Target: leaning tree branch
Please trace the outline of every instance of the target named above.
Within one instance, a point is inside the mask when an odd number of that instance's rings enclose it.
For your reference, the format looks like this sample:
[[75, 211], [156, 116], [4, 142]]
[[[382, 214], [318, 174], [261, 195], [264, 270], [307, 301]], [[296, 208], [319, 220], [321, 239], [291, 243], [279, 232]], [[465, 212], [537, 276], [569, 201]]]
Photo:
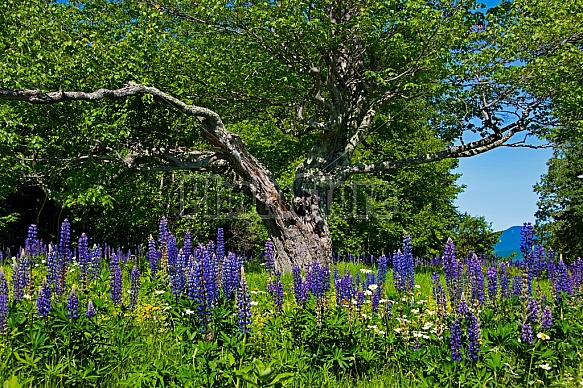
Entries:
[[506, 126], [506, 132], [503, 136], [498, 133], [493, 134], [480, 140], [457, 146], [453, 146], [437, 152], [415, 156], [394, 161], [380, 161], [372, 164], [358, 163], [349, 166], [338, 168], [335, 172], [336, 178], [340, 181], [345, 180], [352, 175], [394, 170], [404, 167], [418, 165], [447, 159], [468, 157], [480, 154], [503, 145], [516, 133], [526, 130], [526, 126], [522, 120], [519, 122], [510, 124], [511, 127]]
[[[215, 147], [226, 161], [229, 167], [240, 177], [248, 183], [249, 193], [262, 203], [268, 206], [283, 201], [283, 196], [268, 170], [264, 168], [254, 156], [249, 153], [243, 141], [239, 135], [227, 131], [221, 118], [217, 113], [207, 108], [187, 104], [180, 100], [153, 87], [150, 87], [132, 82], [128, 82], [124, 87], [115, 90], [107, 89], [101, 89], [91, 92], [65, 91], [43, 92], [39, 90], [11, 89], [0, 87], [0, 99], [16, 101], [22, 101], [34, 104], [51, 104], [69, 101], [95, 101], [103, 99], [120, 99], [132, 96], [145, 95], [151, 95], [160, 99], [186, 115], [198, 119], [201, 129], [201, 135]], [[199, 169], [209, 165], [211, 161], [216, 161], [216, 156], [207, 155], [194, 161], [181, 161], [175, 158], [170, 153], [164, 156], [168, 162], [173, 162], [169, 166], [155, 167], [143, 167], [142, 170]], [[281, 203], [282, 208], [286, 205]]]

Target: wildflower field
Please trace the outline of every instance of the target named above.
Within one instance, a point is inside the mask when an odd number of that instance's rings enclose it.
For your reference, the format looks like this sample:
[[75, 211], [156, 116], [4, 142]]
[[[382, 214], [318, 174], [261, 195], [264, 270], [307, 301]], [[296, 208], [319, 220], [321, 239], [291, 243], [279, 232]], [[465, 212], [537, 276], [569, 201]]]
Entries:
[[577, 259], [567, 264], [553, 252], [532, 244], [532, 228], [527, 223], [523, 228], [523, 261], [502, 261], [473, 255], [457, 258], [453, 241], [448, 241], [440, 258], [414, 259], [409, 237], [405, 236], [402, 249], [388, 256], [360, 258], [336, 256], [330, 268], [317, 263], [282, 274], [277, 273], [271, 241], [260, 259], [244, 257], [226, 250], [221, 228], [215, 241], [195, 245], [188, 233], [177, 241], [163, 218], [158, 233], [142, 247], [126, 252], [90, 241], [86, 235], [76, 236], [73, 245], [67, 220], [63, 222], [58, 244], [48, 245], [37, 239], [36, 227], [31, 225], [23, 249], [17, 254], [2, 254], [0, 261], [0, 381], [9, 387], [108, 386], [252, 387], [285, 386], [327, 387], [546, 386], [583, 386], [582, 350], [583, 318], [582, 312], [583, 260]]

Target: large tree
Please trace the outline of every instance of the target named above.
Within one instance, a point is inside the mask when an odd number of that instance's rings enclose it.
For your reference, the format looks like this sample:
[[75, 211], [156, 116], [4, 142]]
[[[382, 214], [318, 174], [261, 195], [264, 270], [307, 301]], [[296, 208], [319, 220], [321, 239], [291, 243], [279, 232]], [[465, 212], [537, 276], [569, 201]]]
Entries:
[[566, 260], [572, 261], [579, 257], [583, 256], [583, 179], [577, 179], [579, 175], [583, 174], [583, 150], [580, 142], [576, 144], [568, 143], [557, 145], [553, 156], [548, 162], [548, 170], [541, 180], [535, 187], [535, 192], [539, 195], [536, 230], [540, 240], [548, 247], [567, 255]]
[[[537, 59], [542, 55], [562, 57], [580, 44], [581, 14], [577, 2], [545, 8], [530, 0], [505, 2], [487, 13], [480, 13], [474, 1], [284, 1], [232, 2], [167, 0], [154, 2], [92, 0], [68, 2], [6, 0], [0, 7], [0, 45], [5, 53], [0, 60], [0, 99], [11, 101], [0, 106], [7, 147], [17, 143], [22, 149], [4, 157], [2, 163], [25, 168], [41, 187], [61, 169], [80, 166], [101, 187], [127, 169], [136, 172], [180, 170], [216, 171], [231, 177], [254, 202], [277, 249], [280, 270], [315, 259], [325, 262], [330, 258], [331, 240], [327, 219], [334, 187], [361, 174], [379, 176], [420, 164], [476, 155], [500, 146], [524, 144], [514, 136], [538, 134], [554, 122], [548, 115], [549, 104], [557, 93], [533, 92], [532, 83], [540, 77]], [[289, 156], [295, 167], [291, 188], [281, 188], [269, 169], [249, 151], [238, 130], [249, 122], [270, 127], [298, 140], [298, 146]], [[429, 131], [435, 142], [423, 150], [411, 146], [391, 129], [416, 114], [418, 118], [408, 129], [414, 138], [419, 131]], [[373, 158], [357, 158], [359, 151], [392, 141], [391, 152], [376, 152]], [[72, 180], [66, 184], [84, 184], [85, 180]], [[35, 106], [26, 106], [13, 101], [26, 101]]]

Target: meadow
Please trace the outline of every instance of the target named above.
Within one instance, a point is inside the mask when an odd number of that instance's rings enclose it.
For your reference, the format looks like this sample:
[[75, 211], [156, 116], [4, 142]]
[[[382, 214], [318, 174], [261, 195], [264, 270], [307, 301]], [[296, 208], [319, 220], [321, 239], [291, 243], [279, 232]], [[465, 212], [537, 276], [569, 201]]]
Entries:
[[441, 258], [414, 259], [409, 238], [405, 235], [402, 248], [388, 256], [360, 258], [336, 256], [331, 267], [314, 264], [279, 275], [271, 241], [260, 258], [247, 258], [226, 249], [220, 228], [216, 241], [195, 244], [188, 233], [177, 241], [163, 218], [158, 233], [143, 246], [127, 252], [91, 241], [83, 234], [72, 241], [68, 221], [63, 222], [58, 243], [50, 246], [37, 239], [36, 227], [32, 224], [22, 250], [17, 254], [1, 254], [0, 259], [0, 379], [6, 387], [110, 386], [159, 387], [410, 387], [583, 386], [583, 368], [581, 364], [583, 259], [566, 263], [552, 251], [532, 244], [532, 229], [526, 223], [522, 231], [524, 260], [505, 261], [478, 256], [456, 257], [454, 241], [448, 240]]

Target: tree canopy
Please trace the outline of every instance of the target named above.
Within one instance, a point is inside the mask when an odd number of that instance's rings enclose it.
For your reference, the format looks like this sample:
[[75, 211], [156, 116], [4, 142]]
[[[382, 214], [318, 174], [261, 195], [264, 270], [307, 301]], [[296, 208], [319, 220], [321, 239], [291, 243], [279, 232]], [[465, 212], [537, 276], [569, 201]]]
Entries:
[[[484, 13], [474, 1], [261, 1], [256, 2], [91, 0], [71, 2], [5, 0], [0, 6], [0, 45], [4, 53], [0, 61], [0, 99], [11, 100], [0, 104], [0, 129], [2, 136], [3, 195], [22, 177], [60, 201], [89, 204], [111, 200], [107, 188], [138, 174], [178, 170], [217, 171], [232, 180], [253, 202], [276, 246], [281, 270], [308, 259], [329, 260], [331, 244], [328, 222], [334, 188], [363, 174], [380, 179], [389, 179], [399, 170], [433, 162], [472, 156], [500, 146], [522, 146], [524, 137], [545, 134], [558, 123], [553, 102], [571, 93], [572, 75], [561, 74], [547, 88], [536, 84], [551, 69], [571, 67], [580, 56], [582, 2], [539, 2], [532, 0], [506, 1]], [[260, 158], [260, 144], [284, 137], [275, 159]], [[275, 135], [262, 140], [251, 128], [262, 128]]]

